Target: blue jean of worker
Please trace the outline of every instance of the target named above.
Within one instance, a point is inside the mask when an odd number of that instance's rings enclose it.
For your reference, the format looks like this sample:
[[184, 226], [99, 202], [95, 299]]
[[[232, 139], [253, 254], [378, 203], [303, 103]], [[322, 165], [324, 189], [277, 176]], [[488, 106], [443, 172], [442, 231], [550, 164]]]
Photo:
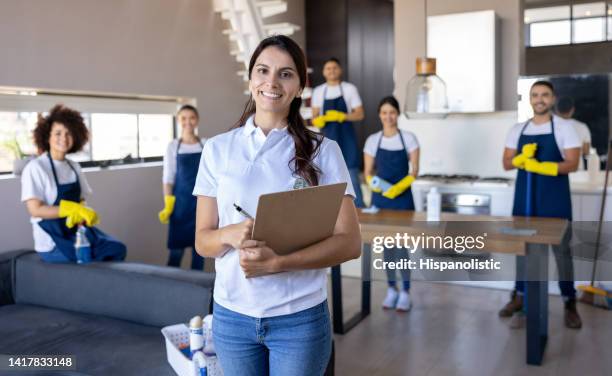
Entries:
[[[123, 261], [126, 256], [126, 249], [123, 244], [109, 243], [110, 246], [104, 246], [94, 249], [92, 255], [92, 261]], [[43, 261], [50, 263], [75, 263], [77, 260], [75, 251], [68, 253], [67, 251], [63, 251], [56, 246], [51, 252], [37, 252]]]
[[[169, 255], [167, 265], [175, 267], [180, 267], [181, 263], [184, 254], [185, 248], [170, 248], [169, 251]], [[204, 266], [204, 258], [197, 253], [194, 246], [190, 249], [192, 250], [191, 269], [193, 270], [203, 270]]]
[[357, 168], [350, 168], [348, 169], [352, 185], [354, 189], [355, 193], [355, 200], [354, 200], [356, 208], [364, 208], [363, 197], [362, 197], [360, 177], [360, 170]]
[[[558, 283], [561, 294], [564, 300], [575, 299], [576, 297], [576, 290], [574, 286], [574, 273], [571, 249], [569, 245], [569, 241], [571, 237], [572, 228], [570, 223], [569, 228], [561, 245], [551, 247], [554, 255], [558, 270], [559, 279]], [[515, 283], [515, 289], [520, 295], [524, 294], [525, 288], [525, 281], [521, 279], [521, 276], [517, 276], [517, 280]], [[518, 264], [526, 261], [524, 256], [519, 256], [517, 259], [517, 270], [521, 269]]]
[[327, 301], [316, 306], [293, 314], [264, 318], [257, 318], [237, 313], [214, 302], [213, 329], [213, 337], [216, 351], [225, 375], [256, 376], [312, 376], [323, 375], [327, 367], [331, 354], [331, 329]]
[[[409, 261], [409, 254], [406, 248], [385, 248], [383, 252], [383, 257], [385, 262], [393, 262], [398, 264], [404, 260]], [[410, 287], [410, 270], [407, 268], [403, 269], [399, 269], [403, 284], [402, 287], [404, 291], [409, 291]], [[396, 269], [386, 268], [387, 279], [389, 287], [396, 287], [397, 283], [396, 274]]]

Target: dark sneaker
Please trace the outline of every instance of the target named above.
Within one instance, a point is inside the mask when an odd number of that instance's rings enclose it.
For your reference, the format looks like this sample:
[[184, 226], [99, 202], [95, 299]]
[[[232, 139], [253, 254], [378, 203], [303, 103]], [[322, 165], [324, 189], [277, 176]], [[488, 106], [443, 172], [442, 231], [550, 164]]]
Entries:
[[511, 294], [511, 299], [499, 312], [499, 317], [512, 317], [514, 313], [523, 310], [523, 296], [518, 294], [514, 289]]
[[576, 299], [569, 299], [565, 304], [565, 311], [564, 320], [566, 328], [575, 329], [580, 329], [582, 326], [582, 321], [578, 312], [576, 308]]

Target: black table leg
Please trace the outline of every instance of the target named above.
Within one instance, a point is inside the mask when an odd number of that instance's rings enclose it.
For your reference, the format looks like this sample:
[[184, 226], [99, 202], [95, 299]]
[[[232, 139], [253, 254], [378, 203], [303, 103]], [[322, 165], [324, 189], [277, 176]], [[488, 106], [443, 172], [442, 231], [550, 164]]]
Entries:
[[527, 326], [527, 364], [534, 365], [541, 365], [548, 338], [548, 245], [531, 244], [527, 244], [527, 250], [525, 268], [526, 285], [525, 298]]
[[370, 305], [371, 283], [370, 277], [371, 269], [371, 246], [368, 244], [364, 244], [361, 261], [362, 265], [361, 310], [344, 323], [343, 315], [342, 292], [342, 286], [341, 265], [331, 267], [332, 297], [333, 331], [337, 334], [345, 334], [370, 314]]

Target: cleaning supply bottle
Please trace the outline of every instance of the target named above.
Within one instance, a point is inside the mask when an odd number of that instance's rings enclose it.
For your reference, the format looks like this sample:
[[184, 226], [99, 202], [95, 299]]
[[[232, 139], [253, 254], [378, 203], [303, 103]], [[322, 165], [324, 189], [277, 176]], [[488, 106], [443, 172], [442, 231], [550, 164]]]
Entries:
[[77, 262], [79, 264], [84, 264], [88, 263], [92, 261], [92, 253], [90, 244], [86, 236], [86, 227], [82, 225], [79, 225], [77, 231], [76, 236], [75, 247]]
[[375, 175], [372, 179], [371, 184], [373, 188], [379, 189], [383, 193], [389, 189], [392, 185], [392, 184], [385, 180]]
[[587, 170], [590, 182], [595, 182], [599, 174], [600, 166], [600, 159], [596, 152], [596, 148], [590, 148], [590, 151], [587, 157]]
[[441, 211], [441, 196], [438, 191], [437, 187], [432, 187], [427, 195], [427, 221], [440, 221]]
[[190, 320], [189, 327], [190, 350], [192, 357], [197, 352], [203, 350], [204, 339], [203, 334], [202, 319], [198, 314]]
[[212, 325], [213, 315], [206, 315], [203, 320], [204, 345], [203, 351], [206, 356], [212, 356], [216, 355], [216, 351], [214, 346], [212, 332]]
[[199, 376], [207, 376], [207, 371], [206, 360], [205, 355], [201, 352], [203, 351], [197, 351], [194, 355], [193, 353], [192, 361], [194, 369], [195, 372], [192, 374]]

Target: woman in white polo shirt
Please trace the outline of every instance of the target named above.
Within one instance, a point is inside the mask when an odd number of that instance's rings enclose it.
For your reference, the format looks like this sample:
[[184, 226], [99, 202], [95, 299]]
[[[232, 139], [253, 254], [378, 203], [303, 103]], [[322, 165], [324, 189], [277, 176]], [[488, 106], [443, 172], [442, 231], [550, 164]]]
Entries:
[[[307, 130], [300, 115], [301, 94], [306, 82], [306, 66], [303, 52], [295, 42], [286, 36], [273, 36], [263, 40], [254, 52], [249, 65], [249, 87], [251, 96], [241, 118], [233, 130], [209, 139], [204, 148], [194, 192], [198, 197], [196, 229], [196, 249], [203, 256], [216, 258], [213, 332], [216, 350], [226, 375], [323, 375], [331, 352], [331, 334], [327, 298], [327, 283], [326, 268], [360, 256], [361, 241], [356, 212], [353, 202], [354, 193], [340, 149], [336, 143]], [[334, 232], [330, 238], [286, 256], [279, 256], [262, 242], [250, 239], [253, 221], [244, 219], [232, 206], [235, 202], [248, 212], [255, 213], [259, 196], [266, 193], [290, 190], [295, 187], [333, 184], [340, 182], [348, 183]]]

